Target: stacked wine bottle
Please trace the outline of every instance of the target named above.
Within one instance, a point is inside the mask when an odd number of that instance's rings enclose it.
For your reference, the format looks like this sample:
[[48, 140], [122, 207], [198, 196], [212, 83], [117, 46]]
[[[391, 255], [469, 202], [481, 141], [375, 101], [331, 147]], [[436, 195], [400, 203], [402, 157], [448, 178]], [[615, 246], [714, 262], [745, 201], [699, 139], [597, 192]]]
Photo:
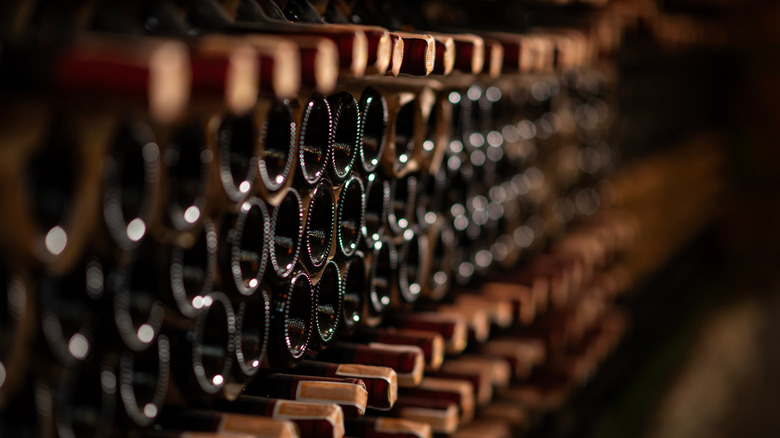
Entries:
[[[5, 55], [19, 71], [36, 71], [25, 80], [52, 93], [12, 95], [2, 111], [2, 270], [3, 298], [0, 341], [0, 431], [9, 436], [212, 436], [205, 433], [239, 432], [254, 436], [415, 436], [484, 430], [491, 421], [496, 435], [519, 433], [567, 391], [582, 383], [620, 338], [624, 318], [610, 302], [626, 286], [623, 274], [610, 266], [628, 246], [634, 229], [630, 217], [609, 211], [609, 178], [616, 158], [607, 136], [617, 112], [610, 93], [611, 79], [593, 64], [610, 49], [582, 30], [540, 30], [524, 34], [399, 32], [365, 4], [349, 13], [344, 2], [289, 1], [283, 10], [274, 3], [199, 1], [80, 8], [92, 14], [89, 27], [44, 3], [33, 16], [15, 15], [20, 28], [66, 32], [67, 38], [42, 48], [23, 38], [10, 41]], [[41, 55], [34, 62], [16, 57], [22, 51]], [[379, 26], [346, 23], [360, 16]]]

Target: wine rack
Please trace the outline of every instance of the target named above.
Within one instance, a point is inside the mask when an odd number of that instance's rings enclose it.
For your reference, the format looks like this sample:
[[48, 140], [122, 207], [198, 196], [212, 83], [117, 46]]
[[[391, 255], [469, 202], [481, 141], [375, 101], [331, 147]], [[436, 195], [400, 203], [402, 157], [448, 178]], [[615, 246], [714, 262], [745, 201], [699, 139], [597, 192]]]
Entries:
[[[597, 372], [630, 327], [630, 317], [617, 300], [668, 251], [648, 262], [635, 242], [647, 231], [630, 202], [632, 183], [654, 193], [655, 167], [633, 179], [622, 162], [626, 137], [620, 137], [620, 42], [641, 29], [660, 45], [685, 48], [725, 43], [716, 25], [671, 19], [628, 2], [587, 1], [409, 2], [279, 0], [83, 2], [12, 1], [2, 6], [0, 115], [0, 238], [3, 293], [0, 320], [0, 431], [2, 436], [209, 437], [226, 436], [509, 437], [532, 433], [540, 417], [558, 409]], [[702, 225], [698, 222], [683, 233], [657, 233], [670, 252]], [[700, 163], [691, 181], [703, 182], [719, 168], [717, 157]], [[693, 198], [708, 199], [719, 188], [702, 184]], [[680, 224], [697, 213], [692, 210], [675, 219]]]

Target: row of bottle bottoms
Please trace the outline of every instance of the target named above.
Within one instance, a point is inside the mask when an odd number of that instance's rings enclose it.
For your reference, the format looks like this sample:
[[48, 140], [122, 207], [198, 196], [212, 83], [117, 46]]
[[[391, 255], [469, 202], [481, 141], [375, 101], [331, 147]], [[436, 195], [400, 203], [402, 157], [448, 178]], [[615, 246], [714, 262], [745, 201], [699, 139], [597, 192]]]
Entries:
[[[614, 345], [624, 327], [621, 315], [609, 310], [612, 298], [627, 286], [610, 265], [630, 244], [632, 221], [615, 214], [559, 242], [552, 253], [539, 255], [525, 270], [508, 274], [473, 291], [455, 295], [451, 304], [426, 304], [416, 312], [400, 310], [386, 314], [387, 328], [349, 327], [347, 340], [335, 341], [348, 315], [321, 300], [305, 274], [294, 275], [286, 287], [262, 288], [262, 293], [244, 301], [231, 300], [217, 291], [203, 298], [203, 310], [190, 325], [167, 321], [162, 333], [143, 351], [96, 349], [89, 343], [102, 335], [84, 330], [49, 347], [69, 350], [68, 367], [58, 370], [44, 358], [52, 352], [40, 352], [30, 365], [26, 375], [10, 368], [3, 394], [21, 382], [38, 381], [37, 389], [53, 390], [41, 382], [55, 382], [58, 427], [78, 427], [76, 434], [103, 432], [120, 420], [140, 426], [158, 425], [138, 433], [156, 436], [154, 430], [242, 431], [257, 436], [288, 436], [290, 424], [208, 411], [191, 411], [195, 407], [293, 420], [303, 436], [342, 436], [344, 428], [373, 427], [383, 430], [376, 422], [394, 424], [394, 420], [351, 420], [366, 413], [396, 416], [429, 425], [401, 424], [427, 436], [424, 430], [448, 433], [472, 420], [476, 407], [490, 404], [495, 386], [504, 388], [513, 378], [523, 382], [532, 370], [561, 349], [581, 355], [576, 367], [566, 372], [580, 385]], [[557, 370], [546, 370], [533, 386], [550, 379], [560, 385], [571, 385]], [[104, 402], [121, 393], [125, 417], [114, 418], [116, 405]], [[277, 375], [260, 367], [260, 362], [281, 366], [298, 365]], [[275, 399], [290, 399], [318, 405], [301, 405]], [[18, 393], [19, 398], [33, 395], [37, 390]], [[146, 330], [142, 325], [137, 334], [144, 336]]]
[[[416, 207], [442, 213], [456, 203], [472, 209], [491, 210], [491, 217], [500, 216], [499, 207], [488, 209], [486, 193], [494, 205], [527, 194], [523, 207], [544, 202], [540, 197], [554, 198], [557, 184], [566, 192], [579, 180], [571, 174], [599, 175], [610, 161], [610, 149], [603, 144], [604, 115], [588, 122], [592, 132], [579, 151], [556, 152], [559, 146], [546, 140], [561, 118], [554, 115], [566, 104], [550, 105], [557, 83], [540, 82], [529, 88], [528, 98], [547, 90], [538, 102], [524, 98], [522, 104], [513, 102], [496, 87], [471, 86], [468, 90], [439, 93], [382, 93], [371, 87], [363, 89], [358, 99], [346, 92], [291, 101], [266, 101], [244, 116], [208, 112], [170, 128], [155, 125], [143, 117], [123, 117], [109, 111], [101, 116], [73, 111], [69, 117], [52, 115], [39, 107], [17, 113], [37, 123], [16, 124], [11, 133], [21, 141], [9, 143], [7, 166], [0, 176], [9, 188], [2, 199], [8, 214], [2, 215], [4, 248], [18, 253], [20, 263], [44, 264], [49, 272], [64, 273], [77, 263], [94, 228], [99, 228], [121, 250], [132, 250], [147, 233], [160, 242], [191, 246], [204, 217], [245, 209], [251, 196], [262, 198], [271, 214], [280, 207], [290, 188], [296, 188], [302, 213], [307, 215], [310, 197], [331, 189], [339, 200], [335, 212], [354, 216], [341, 227], [355, 226], [349, 234], [377, 235], [387, 214], [389, 228], [396, 236], [415, 223], [424, 227], [436, 222], [432, 215], [416, 219]], [[583, 182], [587, 190], [571, 194], [565, 205], [584, 205], [583, 210], [592, 212], [598, 209], [598, 195], [592, 188], [597, 178]], [[367, 229], [355, 222], [357, 189], [364, 191]], [[352, 207], [342, 209], [342, 198], [352, 198]], [[556, 164], [556, 154], [568, 157], [565, 164]], [[596, 112], [588, 102], [576, 108]], [[390, 196], [381, 185], [390, 182]], [[342, 251], [349, 251], [350, 242], [343, 242]], [[102, 226], [95, 222], [102, 212]]]
[[[116, 344], [140, 354], [160, 349], [177, 337], [159, 334], [178, 330], [194, 339], [200, 326], [227, 326], [227, 332], [257, 332], [278, 322], [268, 348], [259, 349], [260, 336], [234, 336], [245, 341], [214, 342], [235, 349], [226, 353], [211, 347], [203, 366], [215, 367], [210, 379], [201, 374], [198, 388], [221, 387], [229, 382], [218, 358], [246, 357], [244, 374], [257, 372], [261, 365], [284, 367], [322, 349], [337, 334], [350, 334], [358, 325], [377, 326], [424, 296], [434, 301], [444, 298], [456, 273], [467, 279], [474, 275], [462, 266], [490, 266], [479, 258], [486, 254], [460, 242], [492, 242], [504, 234], [527, 250], [534, 239], [516, 218], [487, 214], [489, 206], [527, 206], [520, 188], [538, 168], [524, 160], [525, 169], [513, 165], [475, 176], [461, 169], [485, 166], [463, 154], [506, 149], [494, 162], [510, 157], [509, 142], [492, 142], [483, 125], [464, 123], [485, 115], [461, 111], [462, 117], [440, 119], [432, 111], [424, 122], [420, 96], [397, 109], [393, 120], [386, 95], [368, 87], [358, 99], [349, 93], [299, 100], [297, 113], [293, 101], [269, 101], [249, 117], [223, 116], [215, 126], [193, 121], [167, 130], [141, 119], [122, 124], [111, 114], [106, 125], [94, 117], [85, 118], [104, 141], [83, 142], [84, 127], [63, 118], [42, 133], [46, 141], [9, 161], [17, 170], [2, 173], [11, 188], [3, 202], [22, 215], [5, 215], [4, 245], [22, 256], [6, 262], [6, 289], [23, 309], [41, 308], [32, 318], [9, 317], [17, 326], [9, 332], [16, 346], [25, 326], [34, 325], [35, 353], [17, 353], [3, 362], [8, 394], [24, 367], [17, 364], [42, 357], [53, 359], [65, 370], [91, 356], [114, 352]], [[476, 94], [469, 91], [440, 94], [435, 108], [478, 108], [491, 112], [489, 88]], [[430, 132], [454, 131], [473, 125], [455, 137], [461, 140], [445, 143]], [[313, 309], [310, 318], [290, 318], [290, 309]], [[274, 338], [284, 347], [280, 357], [270, 354]], [[426, 130], [432, 121], [448, 120], [444, 129]], [[464, 157], [462, 167], [450, 165], [453, 157]], [[474, 133], [490, 140], [478, 145]], [[459, 194], [454, 201], [443, 194]], [[231, 319], [241, 328], [229, 328]], [[447, 155], [447, 168], [439, 165]]]
[[[203, 299], [215, 288], [241, 300], [257, 295], [261, 289], [294, 284], [302, 274], [310, 284], [331, 288], [332, 302], [340, 302], [342, 283], [347, 285], [346, 296], [365, 294], [370, 316], [380, 317], [387, 306], [414, 303], [421, 295], [438, 301], [446, 294], [458, 264], [454, 229], [460, 229], [459, 221], [466, 218], [466, 206], [456, 203], [447, 212], [415, 201], [414, 176], [389, 181], [371, 173], [366, 179], [352, 173], [336, 191], [328, 178], [323, 178], [303, 196], [293, 187], [285, 188], [278, 206], [251, 196], [213, 220], [207, 217], [194, 217], [198, 225], [193, 233], [178, 235], [173, 244], [160, 242], [141, 231], [134, 235], [136, 226], [144, 227], [144, 221], [135, 219], [123, 227], [132, 247], [116, 253], [110, 239], [99, 239], [99, 232], [92, 241], [93, 251], [81, 257], [77, 268], [61, 273], [53, 269], [42, 273], [34, 283], [37, 298], [55, 314], [68, 313], [59, 305], [70, 300], [75, 305], [91, 298], [105, 302], [123, 341], [132, 349], [144, 349], [159, 331], [167, 307], [186, 319], [195, 316], [203, 305]], [[25, 267], [9, 260], [5, 270], [12, 277], [26, 278]], [[57, 244], [56, 226], [46, 236], [46, 245]], [[116, 197], [106, 196], [105, 212], [108, 219]], [[487, 235], [463, 236], [460, 240], [477, 241]], [[463, 259], [478, 261], [481, 253], [462, 255]], [[515, 222], [513, 229], [497, 230], [512, 235], [518, 226]], [[514, 197], [502, 199], [507, 203], [518, 202]], [[357, 306], [351, 313], [359, 314], [364, 310]], [[498, 226], [501, 217], [497, 217], [490, 225]], [[459, 204], [464, 212], [452, 213]], [[358, 317], [349, 315], [346, 324]], [[70, 317], [81, 318], [76, 310]], [[417, 203], [425, 208], [418, 212]]]

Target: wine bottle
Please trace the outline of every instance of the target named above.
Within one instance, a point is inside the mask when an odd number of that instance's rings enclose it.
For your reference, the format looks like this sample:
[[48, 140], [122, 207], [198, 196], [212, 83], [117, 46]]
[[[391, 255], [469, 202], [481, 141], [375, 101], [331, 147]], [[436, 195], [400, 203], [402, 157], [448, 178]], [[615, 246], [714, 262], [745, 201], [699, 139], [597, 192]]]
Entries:
[[266, 356], [266, 364], [272, 368], [288, 367], [302, 360], [307, 350], [311, 337], [314, 299], [312, 286], [309, 277], [303, 272], [298, 272], [281, 281], [277, 284], [263, 282], [262, 286], [271, 299], [271, 310], [268, 352]]
[[531, 43], [528, 38], [522, 35], [504, 32], [487, 32], [482, 34], [484, 38], [495, 41], [501, 45], [502, 49], [501, 71], [504, 73], [515, 73], [520, 72], [527, 73], [531, 68], [530, 61], [532, 60]]
[[480, 351], [482, 356], [493, 357], [499, 357], [508, 361], [512, 369], [514, 379], [527, 377], [534, 367], [543, 363], [546, 357], [546, 350], [544, 344], [536, 340], [517, 340], [492, 340], [482, 346]]
[[479, 183], [480, 187], [470, 187], [469, 195], [480, 195], [486, 192], [482, 186], [485, 178], [484, 165], [486, 161], [485, 149], [488, 119], [493, 103], [487, 98], [484, 84], [477, 83], [469, 86], [460, 103], [463, 108], [462, 116], [467, 119], [463, 122], [467, 128], [467, 134], [463, 139], [466, 154], [475, 171], [474, 177], [475, 183]]
[[224, 35], [205, 35], [192, 42], [190, 46], [191, 54], [190, 58], [192, 87], [192, 97], [194, 102], [208, 104], [213, 102], [223, 105], [229, 114], [240, 115], [249, 113], [256, 104], [259, 92], [260, 68], [259, 64], [260, 60], [259, 54], [251, 42]]
[[427, 238], [417, 226], [415, 226], [404, 231], [402, 244], [398, 254], [399, 260], [399, 275], [398, 286], [401, 298], [404, 302], [411, 303], [415, 302], [419, 297], [422, 291], [422, 284], [428, 276], [428, 251], [429, 251]]
[[228, 381], [225, 386], [224, 393], [225, 397], [232, 400], [239, 396], [244, 387], [258, 372], [267, 354], [269, 339], [270, 311], [270, 297], [265, 290], [261, 289], [257, 294], [239, 303], [236, 310], [235, 365]]
[[491, 329], [491, 321], [489, 317], [488, 312], [485, 308], [436, 303], [438, 304], [425, 304], [420, 306], [420, 310], [436, 313], [446, 316], [450, 316], [462, 319], [467, 326], [469, 339], [478, 343], [484, 342], [489, 338]]
[[[488, 282], [481, 287], [479, 297], [483, 297], [488, 300], [505, 300], [511, 303], [513, 318], [522, 324], [527, 325], [533, 321], [536, 315], [538, 307], [536, 301], [536, 297], [531, 287], [514, 283]], [[459, 294], [456, 300], [460, 299], [462, 303], [469, 301], [468, 295], [463, 298]]]
[[305, 214], [305, 227], [303, 235], [301, 259], [311, 277], [318, 275], [324, 267], [331, 250], [333, 238], [334, 220], [336, 216], [335, 195], [332, 186], [328, 180], [322, 179], [308, 197]]
[[219, 247], [221, 273], [226, 286], [240, 296], [252, 296], [257, 289], [266, 269], [270, 241], [269, 230], [271, 219], [265, 204], [257, 198], [251, 197], [240, 205], [237, 212], [229, 212], [223, 217], [222, 228], [222, 243]]
[[[319, 63], [320, 53], [317, 46], [319, 38], [302, 36], [299, 44], [298, 37], [289, 38], [273, 35], [247, 34], [240, 37], [241, 41], [250, 44], [251, 48], [257, 53], [259, 65], [259, 93], [261, 97], [272, 96], [278, 99], [291, 99], [297, 96], [304, 80], [303, 61]], [[306, 74], [306, 80], [320, 81], [320, 75], [314, 73]], [[331, 64], [326, 64], [322, 75], [326, 78], [330, 72]]]
[[240, 203], [250, 195], [258, 172], [257, 162], [258, 150], [257, 137], [258, 139], [258, 130], [251, 113], [244, 115], [236, 115], [227, 113], [221, 118], [217, 134], [217, 146], [219, 154], [219, 175], [223, 189], [229, 200], [234, 203]]
[[336, 404], [329, 404], [301, 402], [248, 395], [242, 395], [236, 400], [231, 402], [215, 401], [215, 407], [230, 412], [269, 417], [275, 420], [282, 420], [294, 422], [302, 437], [309, 438], [327, 437], [340, 438], [344, 437], [344, 415], [340, 406]]
[[439, 218], [431, 228], [428, 234], [428, 242], [429, 250], [428, 252], [429, 274], [426, 279], [422, 284], [422, 294], [433, 301], [438, 301], [444, 298], [449, 291], [452, 280], [452, 271], [454, 253], [455, 237], [452, 229], [444, 218]]
[[391, 201], [391, 181], [382, 178], [376, 173], [372, 173], [367, 176], [366, 189], [366, 202], [364, 228], [362, 232], [366, 248], [373, 248], [375, 242], [379, 241], [386, 227]]
[[[311, 4], [305, 5], [296, 4], [291, 8], [290, 4], [286, 5], [285, 13], [292, 12], [287, 18], [297, 22], [305, 22], [312, 23], [314, 28], [323, 26], [316, 26], [324, 21], [330, 24], [324, 27], [330, 30], [357, 31], [364, 33], [366, 38], [365, 51], [366, 74], [385, 74], [390, 64], [391, 50], [391, 40], [387, 30], [381, 27], [362, 24], [351, 23], [346, 16], [350, 14], [347, 7], [333, 6], [327, 2], [319, 1], [316, 8], [312, 8]], [[357, 56], [354, 52], [351, 56]], [[295, 9], [294, 13], [291, 9]]]
[[35, 296], [40, 305], [41, 332], [46, 342], [47, 349], [61, 365], [72, 366], [90, 356], [100, 319], [95, 312], [95, 300], [100, 298], [104, 291], [104, 274], [102, 265], [98, 259], [86, 256], [73, 270], [62, 275], [45, 273], [39, 277], [35, 283]]
[[336, 342], [317, 356], [318, 360], [337, 363], [352, 363], [391, 368], [396, 372], [398, 385], [402, 387], [415, 386], [419, 383], [423, 376], [425, 361], [423, 352], [419, 347], [415, 346], [392, 345], [379, 343], [372, 343], [365, 345], [354, 343]]
[[360, 178], [356, 176], [353, 176], [344, 182], [338, 197], [336, 225], [338, 248], [338, 255], [343, 258], [349, 258], [354, 254], [358, 247], [359, 240], [364, 226], [364, 222], [366, 206], [365, 191], [364, 186]]
[[496, 296], [487, 297], [489, 296], [465, 293], [459, 293], [454, 296], [454, 304], [458, 307], [467, 307], [484, 310], [493, 326], [504, 329], [511, 327], [514, 321], [514, 311], [513, 302], [508, 299], [502, 299]]
[[[185, 431], [179, 436], [190, 437], [189, 431], [208, 432], [214, 433], [218, 436], [230, 436], [246, 434], [252, 437], [275, 438], [296, 438], [300, 436], [294, 423], [286, 420], [279, 420], [257, 415], [248, 415], [206, 410], [198, 410], [194, 409], [182, 410], [167, 409], [160, 417], [159, 422], [162, 427], [166, 429]], [[194, 437], [201, 438], [197, 433]]]
[[291, 23], [283, 11], [272, 0], [263, 0], [254, 5], [243, 3], [246, 7], [231, 11], [213, 1], [200, 1], [197, 8], [189, 8], [190, 26], [200, 30], [206, 29], [212, 32], [279, 34], [289, 38], [300, 36], [318, 36], [328, 38], [336, 44], [341, 67], [357, 78], [365, 74], [370, 61], [373, 69], [382, 70], [387, 64], [389, 38], [385, 30], [374, 26], [322, 26], [320, 19], [315, 23], [296, 22]]
[[[433, 36], [425, 34], [418, 34], [406, 32], [391, 32], [391, 41], [398, 39], [403, 40], [403, 54], [400, 67], [392, 66], [391, 70], [397, 69], [398, 73], [414, 76], [428, 76], [433, 72], [436, 62], [437, 55], [436, 48], [436, 42]], [[398, 59], [393, 59], [394, 63]]]
[[[474, 395], [474, 400], [476, 404], [483, 405], [488, 404], [493, 397], [493, 388], [491, 385], [490, 376], [471, 370], [457, 372], [449, 371], [438, 371], [427, 376], [426, 379], [440, 379], [461, 382], [467, 382], [471, 391]], [[466, 392], [465, 386], [459, 385], [463, 392]]]
[[200, 309], [195, 309], [192, 302], [196, 298], [202, 298], [211, 292], [215, 280], [217, 263], [217, 244], [218, 238], [215, 226], [212, 221], [207, 219], [203, 223], [192, 246], [188, 248], [177, 244], [170, 249], [169, 274], [169, 285], [173, 301], [172, 305], [184, 316], [190, 318], [196, 316]]
[[379, 417], [364, 416], [364, 417], [349, 420], [345, 422], [345, 432], [351, 436], [359, 436], [367, 438], [432, 438], [431, 429], [429, 424], [399, 418]]
[[444, 341], [441, 335], [436, 332], [406, 329], [398, 329], [390, 327], [386, 328], [371, 328], [365, 327], [353, 335], [353, 339], [361, 342], [370, 343], [378, 343], [392, 345], [410, 345], [419, 347], [423, 352], [427, 370], [436, 370], [441, 366], [444, 360]]
[[308, 186], [315, 186], [326, 173], [332, 149], [332, 122], [331, 109], [329, 103], [322, 95], [315, 93], [308, 100], [303, 109], [300, 126], [298, 163], [299, 167], [296, 173], [297, 181]]
[[139, 353], [130, 351], [126, 351], [121, 354], [116, 375], [118, 390], [125, 414], [134, 425], [144, 427], [151, 425], [161, 410], [167, 395], [170, 376], [170, 360], [171, 353], [170, 344], [166, 336], [162, 335], [157, 338], [156, 347]]
[[465, 424], [471, 421], [474, 417], [475, 405], [474, 392], [473, 388], [469, 382], [464, 380], [430, 377], [425, 376], [417, 387], [409, 388], [402, 388], [401, 392], [403, 396], [407, 396], [440, 400], [446, 400], [454, 402], [458, 406], [459, 416], [459, 423]]
[[483, 38], [474, 34], [459, 33], [452, 35], [455, 44], [454, 69], [467, 74], [477, 74], [482, 73], [486, 63], [486, 45]]
[[302, 236], [304, 231], [302, 202], [300, 196], [294, 188], [288, 188], [285, 192], [283, 198], [278, 206], [270, 208], [271, 221], [269, 231], [271, 238], [269, 252], [271, 264], [273, 274], [281, 278], [289, 276], [293, 271], [299, 258]]
[[417, 176], [410, 174], [398, 179], [393, 179], [391, 183], [391, 207], [388, 213], [388, 219], [389, 229], [396, 235], [402, 235], [406, 229], [412, 226], [415, 218], [417, 186]]
[[390, 412], [391, 416], [396, 416], [402, 419], [428, 424], [434, 433], [447, 434], [451, 434], [457, 430], [459, 422], [459, 409], [457, 403], [451, 400], [436, 398], [409, 396], [407, 395], [400, 395], [394, 407]]
[[131, 248], [146, 234], [147, 228], [154, 218], [158, 205], [160, 186], [160, 174], [161, 170], [160, 149], [153, 131], [149, 126], [140, 120], [133, 120], [121, 124], [116, 130], [104, 166], [103, 213], [106, 225], [110, 235], [119, 246], [126, 250]]
[[475, 242], [480, 237], [481, 227], [473, 221], [463, 204], [459, 203], [454, 203], [450, 210], [454, 240], [454, 248], [452, 260], [453, 265], [452, 270], [455, 283], [462, 286], [467, 284], [474, 278], [476, 271], [474, 256], [476, 255], [474, 250]]
[[417, 186], [415, 220], [417, 224], [425, 230], [430, 230], [440, 216], [445, 210], [444, 205], [446, 186], [447, 181], [445, 171], [440, 170], [435, 173], [421, 172], [417, 175]]
[[294, 121], [292, 105], [288, 99], [268, 101], [261, 100], [258, 115], [262, 119], [259, 138], [261, 150], [258, 161], [259, 172], [261, 184], [260, 193], [263, 198], [275, 205], [285, 194], [284, 188], [289, 185], [290, 174], [295, 158], [295, 137], [296, 125]]
[[[453, 140], [446, 144], [443, 153], [443, 167], [447, 182], [445, 186], [448, 204], [463, 203], [468, 193], [467, 185], [472, 177], [471, 164], [465, 152], [464, 143], [470, 134], [470, 119], [466, 116], [470, 111], [470, 102], [462, 92], [454, 90], [448, 93], [448, 107], [451, 113], [452, 125], [448, 131]], [[453, 192], [453, 187], [457, 187], [458, 192]]]
[[366, 87], [361, 94], [359, 105], [361, 117], [362, 137], [362, 147], [359, 149], [360, 153], [360, 163], [362, 166], [362, 171], [368, 174], [376, 170], [379, 165], [385, 146], [385, 135], [389, 116], [387, 102], [383, 95], [375, 89], [371, 87]]
[[[87, 36], [76, 39], [62, 51], [54, 69], [57, 87], [71, 94], [92, 97], [110, 95], [121, 96], [133, 105], [139, 102], [147, 108], [153, 120], [167, 126], [182, 117], [189, 102], [191, 87], [191, 66], [188, 48], [185, 43], [176, 40], [124, 36], [116, 37], [104, 33], [98, 38]], [[107, 76], [107, 70], [115, 73]]]
[[[424, 134], [421, 148], [417, 159], [420, 169], [425, 177], [429, 175], [434, 176], [439, 173], [443, 164], [444, 153], [450, 138], [449, 132], [452, 122], [452, 113], [450, 103], [447, 96], [442, 93], [434, 93], [431, 89], [425, 88], [420, 91], [422, 117], [424, 121]], [[437, 198], [437, 202], [442, 201]]]
[[431, 34], [435, 43], [435, 58], [431, 72], [431, 74], [444, 75], [449, 75], [453, 71], [455, 63], [456, 51], [455, 41], [452, 36], [444, 34]]
[[[355, 30], [361, 31], [366, 36], [366, 54], [365, 59], [366, 67], [364, 73], [366, 75], [385, 75], [392, 63], [393, 52], [400, 46], [394, 44], [388, 31], [382, 27], [376, 26], [353, 24], [355, 23], [345, 24], [331, 23], [327, 27], [332, 29]], [[357, 56], [353, 50], [353, 57]], [[393, 75], [397, 76], [398, 72]]]
[[[466, 236], [469, 242], [468, 247], [468, 260], [474, 267], [474, 274], [481, 276], [485, 275], [493, 263], [492, 253], [490, 251], [490, 246], [494, 240], [490, 232], [490, 217], [488, 210], [489, 203], [485, 197], [480, 194], [471, 198], [467, 202], [467, 213], [470, 217], [470, 226], [466, 231]], [[481, 167], [474, 167], [478, 170]]]
[[343, 290], [343, 295], [342, 310], [339, 317], [338, 332], [344, 336], [350, 336], [357, 328], [361, 321], [363, 309], [365, 302], [366, 290], [368, 283], [365, 257], [362, 251], [358, 250], [352, 258], [341, 266], [341, 271]]
[[9, 210], [20, 214], [21, 218], [8, 217], [14, 231], [5, 235], [9, 242], [14, 242], [24, 255], [46, 265], [50, 271], [58, 273], [68, 272], [78, 262], [85, 244], [98, 218], [100, 176], [98, 154], [93, 151], [101, 151], [104, 146], [89, 141], [76, 121], [55, 117], [53, 121], [46, 121], [43, 129], [35, 133], [21, 133], [27, 140], [25, 144], [27, 149], [20, 155], [13, 171], [8, 172], [12, 177], [6, 180], [11, 192]]
[[508, 277], [510, 281], [530, 286], [533, 291], [536, 298], [542, 300], [542, 306], [546, 308], [547, 303], [559, 307], [565, 303], [573, 286], [572, 281], [572, 275], [580, 275], [575, 272], [577, 268], [573, 266], [566, 267], [565, 264], [554, 260], [554, 256], [543, 259], [543, 257], [535, 257], [532, 262], [525, 266], [524, 268]]
[[278, 398], [320, 404], [336, 404], [340, 406], [346, 418], [362, 416], [365, 412], [368, 395], [365, 383], [359, 378], [345, 377], [330, 377], [284, 374], [271, 374], [257, 377], [244, 391], [247, 395], [251, 395], [272, 398]]
[[191, 120], [183, 123], [175, 128], [169, 140], [163, 148], [162, 161], [164, 168], [164, 185], [167, 189], [164, 202], [166, 215], [166, 224], [178, 232], [185, 232], [194, 228], [204, 216], [206, 201], [214, 155], [210, 142], [206, 138], [205, 128], [198, 120]]
[[174, 375], [174, 384], [169, 393], [168, 401], [172, 404], [186, 405], [195, 401], [208, 399], [222, 391], [232, 367], [236, 342], [235, 314], [232, 304], [224, 294], [219, 292], [214, 292], [200, 299], [195, 299], [193, 303], [196, 308], [200, 306], [204, 310], [193, 320], [176, 326], [170, 325], [166, 331], [171, 343], [172, 350], [178, 353], [171, 355], [173, 369], [182, 370]]
[[444, 338], [446, 354], [456, 354], [464, 350], [468, 342], [468, 328], [465, 320], [462, 316], [450, 314], [441, 314], [434, 312], [422, 312], [408, 313], [394, 312], [388, 316], [397, 328], [436, 332]]
[[401, 177], [407, 168], [411, 167], [412, 163], [418, 154], [418, 150], [423, 144], [423, 123], [420, 105], [416, 98], [399, 104], [391, 120], [391, 126], [392, 140], [389, 144], [390, 148], [385, 151], [385, 160], [384, 168], [386, 173]]
[[158, 294], [166, 285], [164, 266], [156, 243], [147, 238], [131, 252], [123, 254], [115, 273], [111, 273], [109, 287], [113, 301], [113, 314], [115, 326], [120, 337], [127, 347], [135, 351], [141, 351], [149, 348], [159, 332], [166, 312]]
[[331, 158], [328, 168], [328, 173], [334, 187], [340, 187], [348, 177], [353, 167], [356, 156], [360, 155], [359, 149], [362, 145], [360, 115], [357, 101], [352, 95], [346, 92], [341, 92], [328, 97], [332, 115], [333, 125], [332, 132], [333, 138]]
[[389, 36], [390, 53], [388, 66], [384, 74], [387, 76], [396, 77], [401, 74], [401, 69], [403, 65], [403, 61], [405, 49], [405, 39], [395, 36], [391, 33]]
[[337, 334], [342, 316], [342, 304], [344, 300], [344, 286], [338, 264], [331, 259], [326, 265], [320, 278], [314, 288], [315, 303], [313, 332], [311, 338], [309, 351], [315, 353], [327, 347]]
[[474, 355], [463, 355], [451, 361], [447, 361], [440, 371], [441, 373], [474, 374], [479, 374], [481, 381], [483, 376], [497, 389], [505, 389], [510, 385], [512, 374], [511, 364], [507, 360], [497, 357], [486, 357]]
[[290, 374], [339, 378], [348, 377], [360, 379], [365, 383], [368, 396], [366, 406], [373, 409], [386, 410], [391, 408], [397, 397], [397, 376], [394, 370], [390, 368], [365, 365], [328, 363], [311, 360], [305, 360], [285, 372]]
[[388, 306], [392, 305], [392, 298], [396, 295], [398, 266], [398, 259], [396, 247], [392, 239], [388, 236], [383, 236], [381, 240], [375, 243], [371, 256], [368, 277], [368, 296], [367, 303], [368, 311], [364, 320], [368, 325], [375, 326], [379, 324]]
[[320, 93], [330, 93], [335, 90], [340, 72], [339, 65], [338, 48], [335, 42], [327, 38], [316, 36], [296, 36], [293, 40], [297, 46], [301, 60], [301, 83], [304, 88], [313, 89]]
[[490, 78], [496, 78], [500, 76], [502, 72], [504, 52], [502, 44], [497, 40], [490, 38], [484, 38], [485, 46], [485, 58], [483, 70]]

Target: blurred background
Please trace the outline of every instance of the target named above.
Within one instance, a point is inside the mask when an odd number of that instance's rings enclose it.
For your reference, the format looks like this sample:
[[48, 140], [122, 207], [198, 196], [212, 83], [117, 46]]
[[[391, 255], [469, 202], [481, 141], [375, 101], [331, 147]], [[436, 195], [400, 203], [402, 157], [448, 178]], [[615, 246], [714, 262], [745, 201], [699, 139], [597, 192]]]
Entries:
[[[700, 50], [675, 50], [674, 43], [656, 37], [652, 43], [644, 38], [641, 23], [634, 38], [629, 37], [621, 48], [621, 109], [632, 121], [618, 129], [640, 129], [633, 123], [663, 126], [642, 112], [650, 107], [676, 127], [654, 136], [629, 137], [626, 179], [632, 179], [647, 161], [666, 157], [681, 166], [673, 173], [681, 185], [663, 190], [664, 197], [673, 198], [686, 188], [684, 180], [690, 169], [717, 156], [719, 170], [706, 179], [719, 186], [708, 209], [697, 210], [704, 216], [711, 210], [712, 218], [675, 251], [628, 302], [635, 312], [634, 341], [622, 345], [627, 352], [600, 376], [609, 381], [609, 374], [631, 376], [603, 393], [593, 384], [591, 398], [583, 397], [581, 408], [586, 412], [601, 399], [606, 405], [593, 422], [588, 436], [701, 437], [779, 436], [780, 422], [775, 414], [780, 403], [780, 381], [776, 375], [780, 362], [780, 299], [777, 269], [780, 262], [778, 224], [780, 220], [780, 173], [778, 169], [779, 66], [780, 33], [777, 26], [780, 5], [770, 1], [664, 1], [645, 5], [672, 20], [691, 20], [690, 30], [704, 23], [719, 30], [701, 39], [714, 45]], [[684, 205], [674, 204], [655, 211], [661, 221], [675, 216]], [[566, 429], [565, 415], [554, 428]], [[652, 254], [654, 242], [643, 242]], [[658, 152], [667, 146], [678, 151]], [[687, 109], [681, 100], [693, 103]]]

